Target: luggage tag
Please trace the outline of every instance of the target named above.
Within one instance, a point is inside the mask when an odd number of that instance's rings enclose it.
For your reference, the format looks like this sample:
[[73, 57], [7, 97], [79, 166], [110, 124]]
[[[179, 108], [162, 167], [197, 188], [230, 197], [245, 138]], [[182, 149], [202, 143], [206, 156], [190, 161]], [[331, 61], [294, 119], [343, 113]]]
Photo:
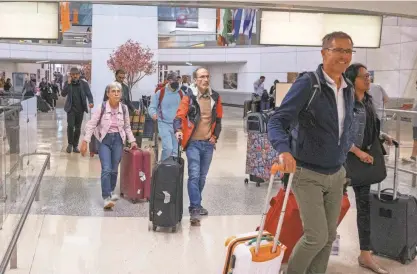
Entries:
[[144, 182], [146, 180], [146, 176], [144, 172], [142, 171], [139, 172], [139, 177], [142, 182]]
[[166, 204], [170, 202], [171, 200], [171, 196], [167, 191], [163, 191], [164, 197], [165, 195], [164, 200], [164, 204]]

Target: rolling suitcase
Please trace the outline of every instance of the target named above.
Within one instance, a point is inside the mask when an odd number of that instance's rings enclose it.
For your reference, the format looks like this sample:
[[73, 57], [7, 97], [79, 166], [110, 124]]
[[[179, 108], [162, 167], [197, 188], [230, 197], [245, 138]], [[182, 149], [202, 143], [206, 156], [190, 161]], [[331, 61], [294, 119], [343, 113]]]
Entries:
[[[286, 204], [286, 210], [284, 218], [284, 225], [282, 229], [281, 237], [278, 239], [286, 246], [287, 250], [282, 263], [287, 263], [291, 254], [293, 249], [303, 234], [303, 227], [298, 206], [293, 192], [289, 190], [288, 200]], [[276, 227], [277, 227], [278, 217], [281, 212], [285, 200], [286, 192], [291, 188], [290, 184], [293, 183], [288, 178], [287, 187], [287, 191], [281, 188], [278, 193], [270, 202], [270, 209], [267, 214], [265, 228], [269, 233], [275, 233]], [[346, 192], [343, 196], [341, 211], [338, 222], [340, 224], [350, 207], [350, 203]]]
[[183, 188], [184, 166], [184, 160], [181, 156], [180, 145], [178, 147], [178, 157], [169, 157], [158, 164], [153, 171], [151, 189], [151, 195], [149, 209], [149, 220], [152, 226], [152, 230], [156, 231], [158, 227], [171, 228], [171, 232], [176, 232], [178, 223], [181, 222], [183, 213]]
[[399, 261], [403, 264], [409, 264], [414, 260], [417, 254], [417, 201], [416, 197], [398, 192], [398, 169], [399, 147], [398, 143], [394, 141], [395, 149], [394, 180], [394, 185], [392, 189], [387, 189], [381, 190], [381, 185], [378, 184], [378, 191], [371, 191], [370, 203], [371, 211], [371, 244], [374, 254], [387, 257]]
[[52, 110], [52, 108], [44, 99], [39, 96], [37, 96], [37, 109], [42, 112], [50, 112], [48, 111]]
[[121, 162], [120, 175], [120, 195], [126, 199], [130, 200], [133, 203], [143, 200], [148, 201], [150, 196], [151, 167], [151, 153], [149, 150], [135, 149], [124, 149]]
[[278, 241], [280, 234], [282, 225], [284, 220], [285, 206], [288, 199], [289, 191], [286, 192], [283, 210], [280, 216], [275, 235], [275, 238], [268, 232], [264, 231], [265, 217], [268, 206], [269, 196], [270, 196], [275, 176], [281, 168], [281, 166], [274, 164], [271, 169], [271, 174], [264, 209], [262, 213], [260, 229], [257, 233], [256, 231], [231, 237], [225, 241], [226, 249], [226, 258], [223, 270], [223, 274], [251, 274], [255, 273], [260, 274], [278, 274], [281, 269], [282, 260], [285, 253], [286, 247]]

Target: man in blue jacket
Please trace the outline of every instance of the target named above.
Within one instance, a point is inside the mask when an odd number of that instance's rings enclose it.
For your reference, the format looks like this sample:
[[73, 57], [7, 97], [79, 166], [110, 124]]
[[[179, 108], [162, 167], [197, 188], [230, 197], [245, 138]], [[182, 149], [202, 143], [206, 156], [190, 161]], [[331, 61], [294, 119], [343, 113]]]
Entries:
[[[326, 272], [333, 242], [336, 238], [337, 223], [339, 218], [346, 172], [343, 166], [348, 152], [352, 145], [349, 141], [349, 130], [352, 124], [354, 95], [352, 85], [343, 75], [351, 61], [353, 52], [353, 41], [348, 34], [341, 32], [332, 32], [323, 38], [321, 51], [323, 62], [316, 70], [316, 76], [307, 73], [298, 78], [288, 92], [281, 105], [271, 117], [268, 124], [268, 136], [272, 145], [279, 154], [279, 162], [285, 166], [285, 173], [294, 173], [292, 189], [298, 204], [304, 229], [304, 235], [295, 246], [289, 261], [287, 274], [321, 274]], [[311, 85], [318, 80], [320, 89], [316, 95], [312, 95], [316, 89]]]
[[184, 93], [181, 89], [175, 72], [170, 72], [167, 77], [168, 82], [164, 87], [159, 90], [152, 96], [150, 105], [148, 111], [153, 120], [158, 120], [158, 129], [162, 144], [161, 162], [171, 156], [178, 157], [178, 142], [174, 132], [173, 124], [176, 113]]

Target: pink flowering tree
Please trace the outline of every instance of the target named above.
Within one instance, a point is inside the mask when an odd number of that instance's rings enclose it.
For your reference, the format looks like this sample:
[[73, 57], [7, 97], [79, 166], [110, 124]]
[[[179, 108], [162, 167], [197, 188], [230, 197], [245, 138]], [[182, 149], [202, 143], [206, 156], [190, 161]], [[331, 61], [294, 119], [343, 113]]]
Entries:
[[107, 62], [109, 69], [115, 72], [119, 69], [123, 69], [126, 73], [126, 83], [129, 88], [130, 92], [130, 96], [132, 97], [131, 91], [134, 86], [142, 79], [147, 75], [151, 75], [156, 72], [157, 67], [157, 63], [153, 60], [154, 54], [149, 47], [143, 48], [140, 43], [133, 41], [129, 39], [126, 43], [120, 46], [110, 54], [110, 58]]
[[87, 63], [87, 64], [82, 65], [81, 70], [81, 74], [83, 74], [88, 82], [92, 81], [91, 80], [91, 63]]

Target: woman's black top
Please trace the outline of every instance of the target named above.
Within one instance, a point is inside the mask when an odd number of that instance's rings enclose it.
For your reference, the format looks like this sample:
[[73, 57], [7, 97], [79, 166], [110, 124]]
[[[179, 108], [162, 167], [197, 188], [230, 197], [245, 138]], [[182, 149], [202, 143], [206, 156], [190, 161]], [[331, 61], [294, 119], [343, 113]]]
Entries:
[[362, 149], [366, 148], [373, 144], [374, 138], [376, 138], [377, 132], [377, 126], [376, 119], [377, 119], [371, 96], [369, 96], [366, 92], [365, 95], [362, 101], [365, 107], [366, 115], [366, 123], [364, 132], [364, 136], [362, 145]]

